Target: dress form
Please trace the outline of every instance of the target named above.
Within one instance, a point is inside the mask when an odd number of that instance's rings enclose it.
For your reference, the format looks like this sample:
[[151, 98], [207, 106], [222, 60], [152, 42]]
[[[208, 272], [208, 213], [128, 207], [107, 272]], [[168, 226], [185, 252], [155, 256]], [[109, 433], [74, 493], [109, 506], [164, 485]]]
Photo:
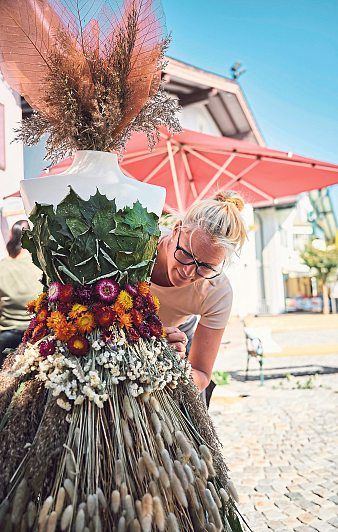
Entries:
[[117, 155], [112, 153], [84, 150], [76, 152], [74, 160], [70, 168], [59, 174], [48, 177], [23, 180], [20, 185], [22, 198], [27, 215], [29, 215], [34, 207], [35, 203], [58, 205], [69, 191], [69, 185], [82, 198], [86, 200], [91, 196], [95, 194], [97, 189], [109, 199], [115, 199], [117, 208], [121, 209], [127, 206], [131, 207], [137, 200], [150, 212], [160, 216], [165, 200], [165, 188], [147, 184], [125, 176], [118, 165]]

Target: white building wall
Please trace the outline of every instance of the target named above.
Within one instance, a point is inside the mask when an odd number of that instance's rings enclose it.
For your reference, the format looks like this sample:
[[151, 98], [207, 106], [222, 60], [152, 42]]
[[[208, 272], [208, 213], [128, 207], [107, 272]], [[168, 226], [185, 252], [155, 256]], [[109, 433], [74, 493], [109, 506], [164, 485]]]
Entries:
[[[233, 301], [232, 314], [243, 317], [249, 314], [255, 314], [258, 310], [258, 290], [255, 257], [255, 242], [254, 233], [248, 229], [248, 238], [242, 250], [240, 257], [233, 256], [231, 263], [226, 271], [232, 285], [234, 297]], [[179, 116], [182, 127], [196, 131], [220, 136], [220, 131], [205, 108], [203, 104], [193, 104], [183, 108]], [[247, 205], [243, 213], [248, 228], [253, 226], [253, 210], [251, 206]]]
[[219, 135], [221, 134], [220, 131], [215, 123], [212, 119], [210, 115], [202, 104], [193, 104], [183, 108], [179, 114], [179, 118], [182, 128], [184, 128], [208, 134]]
[[[15, 136], [14, 129], [18, 127], [22, 117], [20, 97], [10, 89], [0, 76], [0, 104], [4, 105], [4, 114], [5, 134], [4, 138], [5, 150], [5, 158], [6, 162], [4, 170], [0, 169], [0, 209], [4, 209], [4, 203], [3, 198], [15, 192], [19, 189], [19, 184], [24, 176], [23, 147], [21, 143], [16, 142], [12, 142]], [[14, 208], [13, 215], [8, 217], [8, 223], [6, 217], [2, 219], [0, 237], [0, 258], [6, 254], [5, 245], [5, 239], [8, 232], [7, 224], [14, 222], [23, 215], [19, 211], [16, 215]]]

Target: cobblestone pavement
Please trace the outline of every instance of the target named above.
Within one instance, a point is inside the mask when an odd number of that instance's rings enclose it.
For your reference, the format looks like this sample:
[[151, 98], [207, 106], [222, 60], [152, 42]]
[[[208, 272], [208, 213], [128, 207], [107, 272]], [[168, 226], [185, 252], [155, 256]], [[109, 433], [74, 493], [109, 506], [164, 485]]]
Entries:
[[[273, 361], [269, 365], [268, 378], [262, 388], [256, 379], [244, 383], [240, 377], [243, 367], [240, 350], [231, 350], [231, 343], [223, 355], [223, 370], [227, 364], [233, 371], [236, 366], [241, 370], [233, 372], [239, 380], [232, 380], [230, 385], [217, 387], [211, 403], [210, 412], [223, 445], [225, 457], [240, 497], [240, 508], [254, 532], [274, 531], [279, 532], [338, 532], [338, 355], [315, 356], [316, 366], [329, 370], [313, 378], [304, 372], [302, 377], [284, 378], [289, 369], [285, 358], [282, 375], [278, 372], [273, 379]], [[310, 362], [302, 356], [288, 361], [291, 367], [309, 367]], [[280, 359], [274, 361], [280, 369]]]

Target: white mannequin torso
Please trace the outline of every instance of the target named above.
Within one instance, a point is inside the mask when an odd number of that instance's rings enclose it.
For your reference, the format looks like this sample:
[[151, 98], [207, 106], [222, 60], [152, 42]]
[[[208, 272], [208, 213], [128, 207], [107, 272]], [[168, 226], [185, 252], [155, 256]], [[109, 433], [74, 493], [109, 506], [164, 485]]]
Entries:
[[29, 179], [20, 182], [21, 194], [27, 215], [30, 214], [36, 203], [58, 205], [69, 191], [69, 185], [83, 199], [87, 200], [90, 196], [95, 194], [97, 189], [109, 199], [115, 199], [118, 210], [126, 206], [132, 206], [137, 199], [147, 210], [160, 216], [165, 200], [165, 188], [147, 184], [125, 176], [119, 167], [116, 154], [104, 152], [86, 151], [78, 151], [70, 168], [59, 174], [49, 177]]

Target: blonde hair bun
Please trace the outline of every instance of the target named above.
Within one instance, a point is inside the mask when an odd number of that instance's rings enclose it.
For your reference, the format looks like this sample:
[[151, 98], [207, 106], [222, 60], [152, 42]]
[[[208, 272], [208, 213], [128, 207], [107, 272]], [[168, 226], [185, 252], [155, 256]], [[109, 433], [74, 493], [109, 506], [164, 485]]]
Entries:
[[216, 194], [215, 199], [223, 203], [228, 204], [232, 204], [236, 206], [239, 211], [241, 211], [244, 209], [245, 203], [243, 199], [239, 194], [234, 191], [221, 191]]

